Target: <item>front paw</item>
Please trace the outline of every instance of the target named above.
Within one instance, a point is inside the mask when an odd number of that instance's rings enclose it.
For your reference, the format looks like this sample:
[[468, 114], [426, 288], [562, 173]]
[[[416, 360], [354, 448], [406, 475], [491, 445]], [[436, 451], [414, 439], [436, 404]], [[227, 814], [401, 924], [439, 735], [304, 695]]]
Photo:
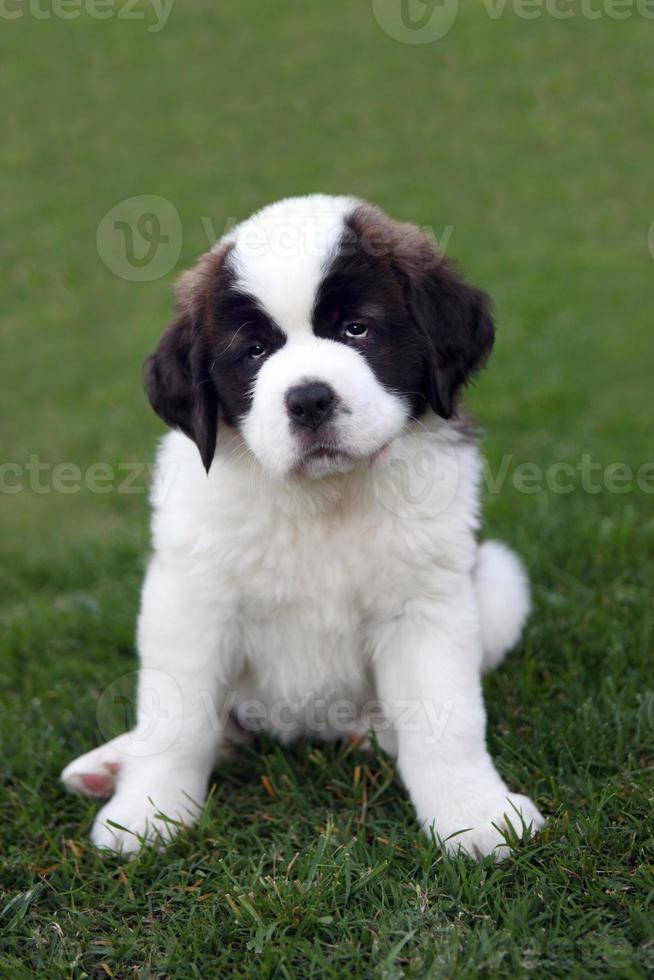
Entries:
[[123, 854], [135, 853], [145, 846], [162, 847], [171, 841], [183, 827], [191, 826], [197, 821], [202, 805], [201, 798], [204, 794], [199, 794], [196, 787], [189, 792], [182, 789], [163, 788], [160, 784], [148, 791], [145, 780], [140, 786], [120, 787], [113, 798], [101, 809], [96, 818], [91, 833], [91, 840], [100, 849]]
[[496, 798], [471, 802], [466, 807], [456, 806], [449, 814], [441, 814], [432, 824], [434, 831], [450, 854], [464, 853], [476, 859], [492, 856], [497, 860], [502, 860], [510, 856], [513, 842], [525, 833], [532, 837], [544, 824], [545, 820], [533, 802], [525, 795], [507, 793]]

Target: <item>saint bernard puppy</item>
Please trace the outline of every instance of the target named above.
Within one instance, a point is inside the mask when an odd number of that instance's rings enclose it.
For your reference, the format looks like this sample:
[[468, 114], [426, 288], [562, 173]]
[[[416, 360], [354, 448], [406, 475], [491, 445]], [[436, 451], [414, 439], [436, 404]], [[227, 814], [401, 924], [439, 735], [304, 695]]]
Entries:
[[537, 832], [544, 820], [530, 798], [509, 791], [486, 749], [481, 672], [496, 665], [519, 639], [529, 608], [529, 586], [519, 559], [500, 542], [479, 542], [480, 459], [475, 434], [461, 407], [460, 392], [492, 351], [494, 329], [488, 296], [467, 283], [426, 234], [355, 198], [314, 195], [273, 203], [236, 227], [180, 278], [175, 316], [145, 366], [145, 387], [153, 408], [172, 430], [161, 442], [153, 499], [153, 552], [144, 582], [138, 628], [139, 671], [137, 727], [73, 761], [61, 776], [67, 789], [108, 799], [96, 818], [91, 837], [100, 848], [129, 853], [148, 843], [161, 843], [198, 818], [214, 768], [229, 746], [265, 729], [285, 741], [297, 737], [353, 739], [371, 733], [392, 757], [423, 828], [452, 852], [505, 857], [516, 834]]

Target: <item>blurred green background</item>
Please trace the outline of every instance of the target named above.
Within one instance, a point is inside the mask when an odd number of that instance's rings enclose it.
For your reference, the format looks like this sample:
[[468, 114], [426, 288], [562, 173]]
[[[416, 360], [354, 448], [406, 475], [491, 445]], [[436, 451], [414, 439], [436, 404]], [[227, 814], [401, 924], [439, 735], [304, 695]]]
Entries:
[[[623, 462], [636, 471], [652, 458], [653, 397], [654, 197], [652, 192], [654, 23], [634, 9], [618, 20], [597, 0], [598, 16], [524, 18], [514, 7], [462, 0], [450, 31], [431, 44], [403, 44], [384, 30], [384, 4], [279, 0], [256, 3], [177, 0], [160, 30], [150, 3], [97, 20], [83, 6], [70, 21], [16, 1], [0, 19], [2, 77], [0, 411], [2, 462], [22, 467], [34, 456], [47, 465], [148, 464], [162, 428], [141, 394], [140, 365], [170, 317], [172, 281], [228, 224], [279, 197], [316, 191], [351, 193], [375, 201], [396, 217], [432, 227], [468, 275], [495, 298], [500, 333], [490, 366], [468, 397], [487, 434], [485, 448], [492, 471], [510, 453], [509, 474], [522, 462]], [[393, 784], [394, 812], [360, 818], [359, 798], [334, 795], [333, 785], [351, 778], [352, 760], [326, 749], [325, 792], [260, 802], [260, 771], [287, 772], [283, 753], [255, 754], [218, 789], [210, 824], [192, 855], [177, 844], [178, 863], [147, 858], [128, 867], [129, 890], [85, 850], [81, 866], [65, 840], [83, 841], [94, 807], [62, 796], [55, 781], [62, 764], [98, 739], [94, 709], [102, 687], [134, 667], [132, 633], [147, 538], [146, 473], [130, 493], [55, 492], [45, 476], [46, 489], [0, 494], [1, 732], [7, 773], [0, 801], [0, 843], [7, 921], [5, 970], [23, 962], [50, 975], [127, 974], [135, 964], [159, 977], [171, 956], [178, 976], [201, 975], [201, 966], [283, 976], [327, 974], [338, 946], [337, 968], [355, 974], [448, 975], [536, 968], [559, 976], [607, 969], [631, 977], [652, 969], [652, 692], [653, 496], [632, 484], [626, 493], [589, 492], [523, 494], [508, 478], [501, 495], [487, 495], [488, 528], [512, 541], [525, 554], [535, 586], [536, 611], [522, 649], [489, 684], [491, 745], [504, 772], [551, 816], [548, 834], [513, 869], [471, 870], [448, 865], [415, 836], [409, 809]], [[137, 283], [110, 271], [101, 221], [112, 208], [139, 195], [159, 195], [180, 215], [179, 258], [159, 278]], [[258, 894], [260, 880], [299, 850], [306, 867], [332, 847], [347, 847], [357, 875], [386, 860], [370, 891], [339, 892], [343, 868], [336, 860], [321, 872], [327, 893], [239, 919], [224, 900], [225, 889]], [[211, 849], [205, 838], [220, 841], [215, 897], [200, 906], [180, 882]], [[295, 772], [312, 771], [311, 748], [294, 750]], [[167, 921], [143, 919], [152, 904], [166, 908]], [[337, 829], [323, 830], [325, 807], [335, 810]], [[64, 938], [46, 930], [50, 920], [64, 924]], [[171, 911], [170, 892], [179, 886], [183, 901]], [[15, 484], [17, 469], [4, 469], [5, 484]], [[261, 836], [261, 806], [272, 822]]]

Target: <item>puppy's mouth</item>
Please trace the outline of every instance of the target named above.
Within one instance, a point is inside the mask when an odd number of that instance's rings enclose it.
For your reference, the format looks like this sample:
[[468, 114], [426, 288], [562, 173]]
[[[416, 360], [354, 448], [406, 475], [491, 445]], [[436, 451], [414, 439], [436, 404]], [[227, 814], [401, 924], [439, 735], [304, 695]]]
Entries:
[[342, 447], [337, 440], [329, 432], [317, 434], [300, 433], [297, 441], [298, 459], [294, 468], [296, 472], [301, 474], [310, 471], [315, 471], [317, 466], [320, 470], [328, 470], [333, 466], [338, 469], [343, 466], [349, 467], [354, 461], [352, 453]]
[[316, 472], [316, 468], [325, 472], [334, 468], [338, 470], [344, 467], [348, 469], [354, 464], [355, 460], [351, 453], [332, 444], [318, 444], [302, 448], [300, 457], [296, 465], [297, 473]]
[[294, 470], [298, 475], [324, 475], [331, 472], [346, 472], [358, 465], [365, 464], [372, 468], [388, 447], [388, 443], [370, 455], [360, 455], [340, 445], [337, 441], [327, 435], [321, 438], [306, 436], [302, 438], [298, 447], [298, 457]]
[[322, 458], [327, 459], [331, 459], [352, 458], [351, 454], [333, 445], [318, 445], [308, 449], [303, 452], [302, 461]]

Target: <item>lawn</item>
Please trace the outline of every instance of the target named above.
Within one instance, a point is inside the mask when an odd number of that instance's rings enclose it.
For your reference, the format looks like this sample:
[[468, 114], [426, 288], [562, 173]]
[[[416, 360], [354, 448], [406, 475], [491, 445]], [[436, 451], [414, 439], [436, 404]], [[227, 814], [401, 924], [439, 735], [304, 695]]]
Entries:
[[[642, 15], [585, 17], [525, 19], [508, 4], [494, 17], [482, 3], [463, 0], [451, 32], [432, 44], [402, 44], [380, 29], [370, 4], [183, 0], [158, 32], [148, 3], [135, 6], [147, 19], [36, 16], [41, 3], [2, 23], [2, 234], [0, 601], [0, 977], [294, 977], [651, 976], [654, 972], [654, 522], [653, 373], [654, 197], [653, 22]], [[534, 584], [535, 609], [522, 645], [486, 684], [490, 746], [502, 773], [519, 792], [529, 792], [549, 819], [545, 831], [504, 866], [449, 859], [419, 833], [389, 760], [347, 747], [256, 745], [219, 773], [201, 823], [164, 852], [127, 861], [99, 857], [86, 843], [95, 805], [63, 794], [57, 776], [64, 764], [121, 724], [104, 692], [131, 686], [135, 660], [133, 628], [147, 547], [147, 467], [162, 429], [141, 392], [140, 366], [170, 315], [170, 282], [229, 222], [280, 196], [311, 191], [350, 192], [376, 201], [396, 216], [431, 226], [474, 280], [494, 295], [499, 321], [498, 347], [468, 402], [485, 428], [487, 532], [508, 539], [524, 555]], [[162, 275], [140, 283], [113, 274], [99, 227], [105, 214], [122, 200], [146, 194], [169, 200], [181, 218], [180, 255]], [[92, 493], [85, 478], [95, 463], [109, 464], [117, 479]]]

